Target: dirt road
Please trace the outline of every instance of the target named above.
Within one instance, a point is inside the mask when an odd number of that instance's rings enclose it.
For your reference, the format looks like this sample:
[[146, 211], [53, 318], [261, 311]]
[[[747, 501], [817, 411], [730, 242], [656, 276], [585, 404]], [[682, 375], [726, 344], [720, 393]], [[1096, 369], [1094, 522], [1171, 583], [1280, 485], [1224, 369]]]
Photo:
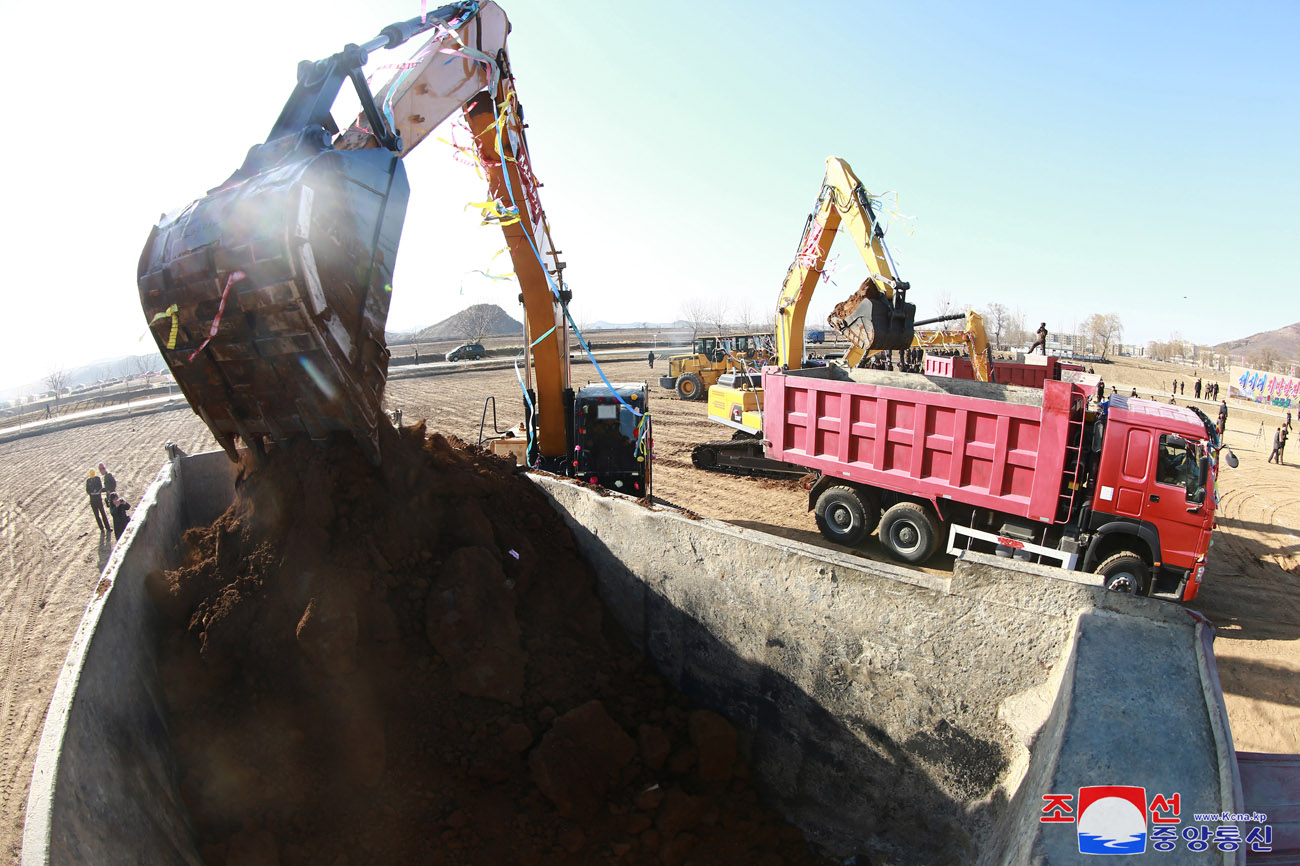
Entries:
[[[101, 540], [81, 489], [87, 470], [102, 459], [117, 476], [120, 491], [134, 504], [165, 460], [162, 444], [170, 439], [190, 453], [217, 447], [200, 420], [185, 409], [30, 437], [0, 445], [0, 458], [7, 470], [0, 488], [0, 552], [5, 562], [0, 597], [0, 862], [18, 862], [27, 790], [47, 705], [69, 642], [112, 548]], [[1294, 572], [1300, 562], [1300, 453], [1294, 445], [1286, 466], [1265, 465], [1267, 452], [1257, 439], [1259, 425], [1275, 419], [1233, 410], [1227, 440], [1241, 458], [1241, 467], [1223, 474], [1220, 525], [1205, 588], [1195, 606], [1219, 625], [1217, 655], [1237, 749], [1300, 753], [1300, 592]], [[790, 483], [703, 474], [690, 466], [690, 448], [697, 442], [718, 437], [718, 429], [704, 420], [703, 404], [679, 402], [655, 387], [650, 398], [655, 421], [655, 490], [658, 497], [706, 516], [828, 547], [815, 528], [803, 492]], [[427, 416], [434, 427], [476, 442], [486, 395], [497, 396], [499, 423], [508, 427], [519, 415], [518, 385], [512, 370], [476, 370], [472, 364], [454, 374], [389, 382], [388, 405], [402, 410], [405, 424]], [[1106, 380], [1154, 391], [1172, 375], [1161, 365], [1105, 367]], [[613, 381], [656, 379], [642, 360], [609, 363], [605, 371]], [[575, 385], [598, 379], [589, 366], [575, 366]], [[859, 555], [884, 558], [874, 538]], [[1129, 661], [1157, 667], [1158, 659]], [[948, 567], [941, 556], [930, 567]]]

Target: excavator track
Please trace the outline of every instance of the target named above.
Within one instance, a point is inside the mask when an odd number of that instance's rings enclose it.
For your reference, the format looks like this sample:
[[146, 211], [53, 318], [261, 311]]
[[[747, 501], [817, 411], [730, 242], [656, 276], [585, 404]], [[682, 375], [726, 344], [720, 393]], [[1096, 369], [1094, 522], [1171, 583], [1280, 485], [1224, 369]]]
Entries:
[[699, 469], [727, 474], [771, 478], [798, 478], [810, 473], [807, 467], [770, 459], [765, 456], [762, 439], [747, 437], [706, 442], [695, 445], [692, 451], [692, 465]]

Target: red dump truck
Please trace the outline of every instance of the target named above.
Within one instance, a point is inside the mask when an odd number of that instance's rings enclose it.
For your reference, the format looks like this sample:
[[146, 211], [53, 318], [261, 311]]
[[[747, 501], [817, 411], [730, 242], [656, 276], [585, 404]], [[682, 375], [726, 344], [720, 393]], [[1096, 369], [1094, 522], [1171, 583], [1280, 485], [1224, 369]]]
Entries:
[[1214, 522], [1218, 440], [1211, 420], [1193, 409], [1117, 396], [1096, 410], [1089, 408], [1090, 387], [1049, 379], [1035, 389], [955, 379], [828, 367], [786, 371], [771, 367], [764, 372], [766, 456], [817, 471], [821, 476], [809, 492], [809, 507], [823, 536], [850, 546], [864, 541], [878, 525], [880, 542], [893, 557], [913, 564], [927, 560], [946, 538], [949, 553], [972, 549], [1097, 573], [1110, 589], [1185, 600], [1195, 598], [1202, 580]]

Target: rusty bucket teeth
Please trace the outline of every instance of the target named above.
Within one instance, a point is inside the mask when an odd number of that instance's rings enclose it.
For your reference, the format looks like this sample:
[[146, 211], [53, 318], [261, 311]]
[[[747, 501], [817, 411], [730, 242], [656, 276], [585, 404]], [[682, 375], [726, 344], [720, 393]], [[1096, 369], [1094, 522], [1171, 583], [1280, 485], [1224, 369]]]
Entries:
[[319, 441], [339, 431], [351, 432], [374, 462], [378, 462], [378, 430], [389, 355], [384, 332], [389, 307], [392, 273], [409, 193], [404, 167], [398, 158], [384, 149], [324, 151], [230, 182], [187, 207], [164, 217], [150, 234], [139, 263], [138, 284], [145, 317], [165, 359], [188, 401], [228, 451], [233, 451], [233, 439], [280, 441], [303, 434]]

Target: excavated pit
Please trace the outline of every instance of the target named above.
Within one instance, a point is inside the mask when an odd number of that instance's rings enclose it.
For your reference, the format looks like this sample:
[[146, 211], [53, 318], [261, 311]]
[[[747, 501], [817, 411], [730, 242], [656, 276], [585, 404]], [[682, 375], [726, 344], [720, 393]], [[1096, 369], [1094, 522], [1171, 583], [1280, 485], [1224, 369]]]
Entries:
[[535, 485], [514, 473], [512, 464], [420, 427], [382, 428], [384, 463], [378, 470], [343, 436], [324, 449], [303, 441], [272, 454], [264, 466], [241, 465], [234, 504], [213, 524], [185, 532], [182, 567], [150, 574], [147, 586], [160, 614], [159, 672], [181, 791], [205, 863], [238, 866], [377, 863], [496, 864], [826, 863], [796, 829], [760, 803], [745, 760], [746, 738], [719, 715], [693, 706], [671, 688], [605, 613], [596, 593], [596, 576], [577, 551], [572, 533]]

